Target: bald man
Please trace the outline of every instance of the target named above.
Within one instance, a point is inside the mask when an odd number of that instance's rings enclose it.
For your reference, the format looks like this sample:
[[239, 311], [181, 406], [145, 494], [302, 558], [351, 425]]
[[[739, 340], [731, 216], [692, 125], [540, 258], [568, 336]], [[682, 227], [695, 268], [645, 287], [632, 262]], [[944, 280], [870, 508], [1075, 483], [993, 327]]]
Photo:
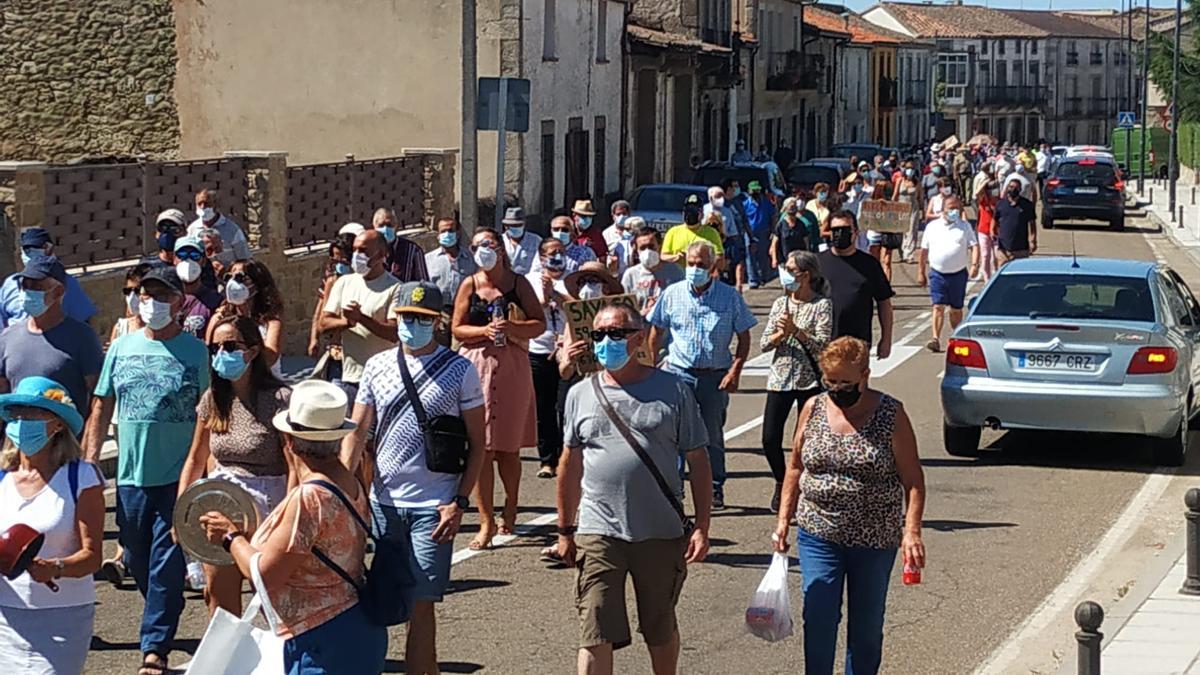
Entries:
[[340, 334], [343, 354], [342, 377], [336, 381], [347, 393], [352, 402], [355, 398], [365, 362], [372, 356], [395, 346], [398, 339], [395, 320], [390, 311], [396, 300], [400, 285], [398, 280], [385, 269], [388, 250], [386, 239], [379, 230], [369, 230], [355, 237], [351, 262], [353, 273], [341, 277], [334, 283], [320, 318], [319, 331]]

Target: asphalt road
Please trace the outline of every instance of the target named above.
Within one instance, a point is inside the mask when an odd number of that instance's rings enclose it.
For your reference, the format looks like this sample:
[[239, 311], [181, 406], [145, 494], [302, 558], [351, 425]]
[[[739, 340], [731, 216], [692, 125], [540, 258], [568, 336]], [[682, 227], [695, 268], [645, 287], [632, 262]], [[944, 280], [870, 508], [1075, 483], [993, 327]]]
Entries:
[[[959, 674], [972, 672], [1031, 614], [1103, 535], [1153, 471], [1147, 451], [1138, 440], [984, 432], [985, 450], [978, 459], [951, 458], [942, 450], [938, 381], [943, 359], [920, 348], [928, 338], [926, 292], [915, 284], [915, 266], [896, 265], [896, 346], [889, 361], [874, 365], [874, 386], [902, 400], [914, 422], [928, 486], [925, 537], [929, 560], [921, 586], [903, 587], [897, 570], [890, 593], [886, 627], [884, 669], [887, 673]], [[519, 522], [542, 524], [490, 552], [456, 556], [453, 591], [439, 608], [439, 654], [445, 673], [573, 673], [577, 630], [573, 601], [574, 572], [546, 569], [537, 559], [538, 548], [549, 542], [554, 508], [553, 481], [536, 479], [536, 456], [526, 450]], [[766, 644], [742, 631], [743, 612], [768, 563], [774, 516], [767, 509], [773, 483], [759, 446], [765, 377], [749, 374], [732, 400], [727, 428], [729, 481], [726, 492], [729, 508], [714, 515], [710, 558], [690, 569], [679, 608], [683, 646], [680, 671], [691, 673], [802, 673], [803, 656], [800, 635], [776, 644]], [[1130, 217], [1126, 233], [1110, 233], [1095, 224], [1065, 225], [1041, 235], [1042, 253], [1066, 254], [1075, 246], [1080, 255], [1154, 259], [1157, 252], [1171, 261], [1194, 288], [1200, 289], [1200, 270], [1141, 217]], [[137, 640], [142, 601], [131, 583], [118, 590], [101, 583], [88, 673], [134, 672], [139, 659]], [[172, 662], [183, 663], [204, 632], [207, 616], [199, 595], [190, 595]], [[650, 672], [643, 644], [636, 638], [633, 646], [617, 653], [617, 673]], [[387, 672], [403, 672], [403, 629], [393, 630]], [[777, 290], [757, 290], [747, 297], [763, 321]], [[462, 551], [476, 530], [472, 515], [455, 543]], [[791, 589], [799, 630], [799, 573]], [[106, 547], [115, 539], [111, 500]], [[1180, 473], [1195, 475], [1198, 453]], [[1032, 672], [1016, 665], [1006, 672]]]

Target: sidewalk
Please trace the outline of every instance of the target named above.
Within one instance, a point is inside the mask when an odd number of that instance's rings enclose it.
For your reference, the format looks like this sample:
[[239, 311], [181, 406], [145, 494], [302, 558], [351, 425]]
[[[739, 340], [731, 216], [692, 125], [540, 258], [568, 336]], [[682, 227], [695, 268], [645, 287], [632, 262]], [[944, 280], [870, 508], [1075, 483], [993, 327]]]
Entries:
[[[1188, 250], [1195, 257], [1200, 257], [1200, 252], [1190, 249], [1200, 249], [1200, 186], [1195, 186], [1181, 182], [1177, 183], [1177, 201], [1175, 214], [1171, 214], [1168, 208], [1168, 188], [1166, 182], [1148, 181], [1145, 187], [1145, 195], [1139, 196], [1136, 191], [1136, 181], [1131, 181], [1126, 188], [1127, 195], [1137, 207], [1144, 208], [1151, 221], [1161, 226], [1163, 233], [1172, 237], [1178, 245]], [[1181, 222], [1179, 207], [1183, 209]]]
[[1107, 675], [1200, 674], [1200, 606], [1200, 597], [1183, 595], [1178, 592], [1186, 576], [1186, 555], [1180, 555], [1159, 583], [1112, 636], [1102, 650], [1101, 669]]

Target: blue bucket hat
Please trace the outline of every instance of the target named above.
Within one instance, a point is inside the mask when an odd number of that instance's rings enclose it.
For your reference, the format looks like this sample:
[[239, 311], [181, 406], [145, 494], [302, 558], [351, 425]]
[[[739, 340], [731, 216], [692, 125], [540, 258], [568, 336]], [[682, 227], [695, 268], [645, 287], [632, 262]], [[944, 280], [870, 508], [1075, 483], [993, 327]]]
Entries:
[[12, 393], [0, 395], [0, 416], [5, 416], [10, 406], [21, 406], [41, 408], [50, 411], [63, 420], [71, 430], [74, 436], [78, 436], [83, 430], [83, 418], [76, 408], [66, 388], [57, 382], [46, 377], [32, 376], [21, 380]]

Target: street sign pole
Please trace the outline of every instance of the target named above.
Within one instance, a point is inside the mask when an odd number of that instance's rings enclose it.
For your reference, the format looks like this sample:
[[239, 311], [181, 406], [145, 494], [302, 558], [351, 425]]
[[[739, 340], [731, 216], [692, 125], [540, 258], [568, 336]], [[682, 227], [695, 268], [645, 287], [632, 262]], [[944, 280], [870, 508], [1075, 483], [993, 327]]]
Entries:
[[508, 78], [500, 78], [498, 100], [498, 132], [496, 170], [496, 191], [494, 215], [494, 226], [497, 231], [502, 231], [502, 220], [505, 209], [504, 191], [505, 187], [505, 167], [507, 111]]
[[1173, 46], [1173, 72], [1170, 111], [1170, 140], [1168, 166], [1169, 194], [1169, 206], [1170, 212], [1174, 217], [1176, 206], [1176, 185], [1178, 174], [1177, 168], [1179, 159], [1178, 154], [1179, 111], [1178, 107], [1180, 56], [1180, 40], [1182, 13], [1182, 0], [1176, 0], [1176, 10]]
[[1142, 84], [1141, 99], [1141, 116], [1142, 124], [1140, 132], [1140, 166], [1137, 189], [1139, 195], [1143, 195], [1145, 182], [1147, 145], [1148, 103], [1148, 73], [1150, 21], [1150, 13], [1149, 0], [1146, 0], [1145, 11], [1145, 25], [1143, 39], [1143, 51], [1141, 77]]

